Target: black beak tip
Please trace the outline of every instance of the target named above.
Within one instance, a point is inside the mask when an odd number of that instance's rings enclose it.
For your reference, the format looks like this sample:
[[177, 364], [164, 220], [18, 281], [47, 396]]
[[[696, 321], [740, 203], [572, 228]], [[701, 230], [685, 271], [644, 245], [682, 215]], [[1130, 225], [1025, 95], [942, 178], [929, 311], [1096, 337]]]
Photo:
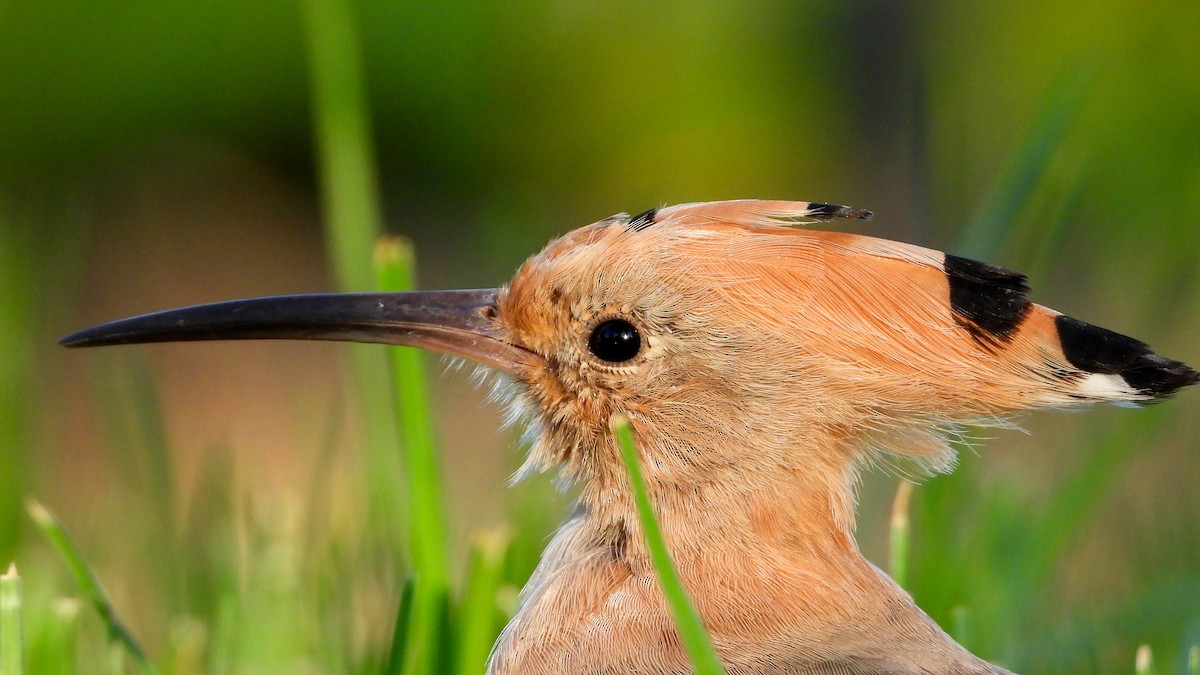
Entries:
[[58, 340], [58, 344], [63, 347], [72, 348], [86, 347], [103, 345], [108, 343], [103, 340], [103, 333], [99, 333], [95, 328], [88, 328], [68, 334]]
[[148, 325], [144, 317], [135, 317], [96, 325], [73, 332], [59, 339], [58, 345], [68, 348], [81, 348], [129, 344], [139, 342], [153, 342], [157, 332], [151, 329], [160, 328], [152, 324]]

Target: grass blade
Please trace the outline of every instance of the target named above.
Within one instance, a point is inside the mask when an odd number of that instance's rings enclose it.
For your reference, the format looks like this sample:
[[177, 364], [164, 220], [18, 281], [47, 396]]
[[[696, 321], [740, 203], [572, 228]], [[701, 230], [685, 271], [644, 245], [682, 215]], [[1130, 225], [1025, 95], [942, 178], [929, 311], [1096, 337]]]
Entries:
[[1194, 645], [1189, 648], [1187, 663], [1187, 675], [1200, 675], [1200, 646]]
[[411, 577], [405, 581], [397, 607], [396, 615], [394, 621], [391, 642], [382, 675], [399, 675], [402, 671], [406, 650], [412, 607], [413, 581]]
[[84, 607], [83, 601], [75, 597], [59, 597], [51, 601], [50, 606], [51, 611], [49, 619], [42, 627], [42, 635], [27, 639], [26, 661], [31, 672], [44, 673], [71, 673], [78, 672], [76, 666], [81, 613]]
[[[30, 228], [18, 219], [11, 217], [6, 203], [0, 199], [0, 351], [4, 356], [0, 361], [0, 474], [5, 477], [6, 486], [20, 486], [28, 484], [32, 464], [28, 449], [35, 446], [30, 440], [30, 421], [34, 419], [30, 393], [36, 374], [33, 328], [37, 323], [34, 293], [28, 293], [33, 275], [30, 269], [33, 260]], [[21, 490], [12, 487], [0, 490], [0, 560], [15, 556], [25, 524], [21, 511]]]
[[[307, 29], [315, 140], [326, 246], [332, 270], [341, 291], [374, 291], [370, 260], [375, 240], [384, 228], [373, 140], [358, 39], [349, 0], [302, 0]], [[392, 555], [401, 556], [402, 545], [387, 535], [401, 530], [400, 507], [395, 485], [400, 481], [387, 366], [385, 353], [374, 345], [345, 345], [350, 355], [355, 380], [351, 389], [356, 390], [365, 421], [367, 497], [372, 536]]]
[[21, 621], [21, 595], [20, 580], [15, 564], [10, 564], [6, 573], [0, 575], [0, 675], [23, 675], [23, 651]]
[[158, 673], [140, 646], [118, 618], [114, 608], [93, 570], [59, 521], [47, 508], [35, 501], [30, 501], [27, 508], [31, 518], [62, 557], [77, 581], [83, 594], [97, 611], [108, 630], [110, 640], [124, 649], [147, 673]]
[[1154, 671], [1153, 658], [1151, 648], [1145, 644], [1141, 644], [1137, 650], [1135, 660], [1135, 671], [1136, 675], [1153, 675]]
[[[414, 568], [423, 584], [447, 585], [446, 518], [442, 495], [440, 469], [433, 437], [433, 427], [424, 362], [426, 357], [420, 349], [408, 347], [388, 347], [395, 392], [396, 412], [405, 461], [410, 502], [408, 515], [411, 521], [414, 555]], [[384, 291], [407, 291], [415, 288], [415, 259], [411, 244], [402, 238], [389, 236], [380, 238], [375, 251], [379, 288]]]
[[906, 585], [910, 539], [910, 518], [909, 514], [911, 498], [915, 485], [909, 481], [901, 480], [898, 485], [892, 508], [889, 531], [889, 550], [890, 574], [894, 581], [902, 587]]
[[375, 239], [382, 230], [382, 213], [370, 120], [360, 58], [360, 46], [354, 26], [350, 3], [345, 0], [305, 0], [304, 5], [307, 22], [316, 142], [318, 151], [326, 238], [339, 286], [348, 291], [365, 291], [371, 288], [371, 273], [366, 264]]
[[629, 477], [641, 524], [652, 560], [657, 572], [666, 598], [674, 616], [683, 643], [690, 657], [697, 675], [709, 675], [724, 674], [724, 670], [703, 624], [679, 577], [654, 513], [641, 468], [630, 421], [625, 416], [617, 416], [612, 425]]
[[[439, 462], [433, 439], [433, 428], [424, 363], [425, 356], [419, 349], [407, 347], [387, 348], [390, 363], [404, 467], [404, 478], [409, 502], [407, 506], [414, 576], [410, 633], [407, 640], [404, 674], [435, 672], [440, 623], [445, 610], [448, 588], [447, 520], [442, 492]], [[411, 243], [397, 237], [381, 237], [374, 251], [378, 286], [383, 291], [407, 291], [415, 287], [415, 261]]]
[[496, 595], [503, 578], [505, 557], [511, 538], [506, 531], [502, 530], [479, 536], [474, 545], [470, 557], [458, 631], [458, 675], [475, 675], [484, 672], [487, 658], [497, 635], [499, 613], [496, 600]]

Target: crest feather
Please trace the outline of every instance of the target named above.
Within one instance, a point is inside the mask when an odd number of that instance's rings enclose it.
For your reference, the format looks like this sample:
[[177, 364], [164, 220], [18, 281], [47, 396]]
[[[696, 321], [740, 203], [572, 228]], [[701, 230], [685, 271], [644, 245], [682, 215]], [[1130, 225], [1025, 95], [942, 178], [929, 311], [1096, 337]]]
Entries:
[[672, 222], [689, 224], [730, 223], [751, 226], [762, 226], [766, 225], [785, 226], [845, 219], [867, 220], [873, 216], [871, 211], [846, 206], [817, 202], [772, 200], [731, 200], [685, 204], [659, 209], [656, 214], [659, 222]]

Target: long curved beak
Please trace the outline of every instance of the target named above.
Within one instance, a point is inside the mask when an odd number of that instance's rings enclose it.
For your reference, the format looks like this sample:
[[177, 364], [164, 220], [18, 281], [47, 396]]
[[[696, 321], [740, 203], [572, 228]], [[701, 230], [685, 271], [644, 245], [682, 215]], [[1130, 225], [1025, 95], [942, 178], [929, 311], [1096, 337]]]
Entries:
[[379, 293], [295, 295], [246, 299], [174, 309], [116, 321], [78, 331], [59, 340], [61, 345], [72, 347], [183, 341], [259, 339], [301, 339], [347, 341], [401, 345], [430, 349], [472, 360], [511, 374], [535, 362], [535, 354], [505, 340], [495, 325], [497, 289]]

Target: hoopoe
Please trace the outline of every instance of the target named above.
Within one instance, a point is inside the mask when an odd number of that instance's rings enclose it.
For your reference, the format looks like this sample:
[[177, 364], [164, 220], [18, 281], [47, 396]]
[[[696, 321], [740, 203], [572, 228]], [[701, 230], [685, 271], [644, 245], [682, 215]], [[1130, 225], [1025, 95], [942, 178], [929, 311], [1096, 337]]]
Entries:
[[528, 422], [532, 444], [523, 472], [551, 469], [583, 484], [576, 507], [549, 544], [490, 660], [489, 673], [686, 673], [690, 669], [646, 551], [610, 422], [618, 414], [631, 419], [653, 502], [681, 576], [729, 673], [1003, 673], [958, 645], [885, 574], [861, 556], [853, 536], [857, 473], [880, 452], [899, 455], [930, 473], [948, 471], [955, 457], [944, 436], [957, 423], [991, 423], [1014, 411], [1105, 402], [1143, 404], [1163, 400], [1199, 377], [1185, 364], [1156, 355], [1143, 343], [1030, 302], [1023, 274], [930, 249], [856, 234], [796, 228], [806, 222], [870, 217], [870, 212], [824, 203], [746, 200], [682, 205], [612, 217], [570, 232], [525, 262], [507, 286], [484, 290], [293, 296], [250, 299], [166, 311], [89, 328], [62, 340], [67, 347], [191, 340], [266, 338], [346, 340], [423, 347], [474, 361], [505, 374], [513, 415]]

